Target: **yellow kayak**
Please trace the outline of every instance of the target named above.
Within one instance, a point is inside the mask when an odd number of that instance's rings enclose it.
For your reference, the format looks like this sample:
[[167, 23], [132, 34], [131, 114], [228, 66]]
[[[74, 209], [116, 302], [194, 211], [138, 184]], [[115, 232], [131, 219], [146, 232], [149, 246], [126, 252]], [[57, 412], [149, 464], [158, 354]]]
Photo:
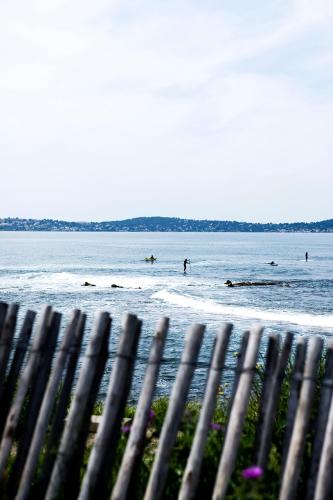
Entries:
[[155, 257], [148, 257], [150, 258], [147, 257], [143, 260], [152, 262], [157, 260], [157, 258]]

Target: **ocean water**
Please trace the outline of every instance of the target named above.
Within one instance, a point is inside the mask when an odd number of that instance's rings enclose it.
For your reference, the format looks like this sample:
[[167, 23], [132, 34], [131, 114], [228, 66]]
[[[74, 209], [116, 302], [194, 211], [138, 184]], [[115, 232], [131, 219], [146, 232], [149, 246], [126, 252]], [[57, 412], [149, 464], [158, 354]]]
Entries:
[[[284, 334], [287, 330], [303, 335], [317, 334], [325, 336], [333, 335], [333, 234], [299, 233], [74, 233], [0, 232], [0, 301], [21, 303], [20, 319], [28, 308], [41, 312], [44, 304], [50, 303], [63, 314], [63, 326], [72, 309], [78, 307], [88, 314], [87, 332], [84, 341], [86, 346], [96, 312], [104, 310], [111, 312], [113, 319], [108, 368], [101, 387], [101, 396], [105, 393], [124, 312], [136, 313], [143, 321], [143, 326], [131, 398], [136, 400], [144, 373], [145, 361], [148, 355], [155, 324], [161, 316], [170, 317], [170, 327], [165, 352], [166, 361], [162, 367], [156, 395], [169, 394], [183, 347], [186, 332], [193, 322], [207, 325], [200, 356], [201, 366], [197, 368], [191, 389], [191, 396], [198, 397], [202, 392], [214, 336], [223, 323], [227, 321], [234, 323], [234, 333], [229, 347], [227, 363], [233, 365], [241, 334], [260, 322], [265, 328], [261, 348], [263, 354], [267, 337], [270, 332]], [[278, 285], [270, 286], [229, 288], [223, 284], [228, 279], [235, 281], [280, 281]], [[191, 265], [184, 276], [183, 269], [184, 258], [191, 258]], [[154, 264], [143, 260], [152, 254], [158, 258]], [[96, 287], [81, 287], [85, 281], [95, 283]], [[273, 260], [278, 264], [277, 268], [266, 264]], [[305, 251], [309, 252], [309, 261], [305, 262]], [[112, 288], [110, 284], [116, 284], [124, 288]]]

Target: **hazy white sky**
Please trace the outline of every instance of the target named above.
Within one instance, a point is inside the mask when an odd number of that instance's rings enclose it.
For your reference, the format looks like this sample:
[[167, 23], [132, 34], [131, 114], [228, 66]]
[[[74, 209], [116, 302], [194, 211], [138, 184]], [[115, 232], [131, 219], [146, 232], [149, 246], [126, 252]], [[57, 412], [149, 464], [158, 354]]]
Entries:
[[2, 0], [0, 4], [0, 217], [10, 216], [75, 220], [109, 220], [152, 215], [257, 221], [319, 220], [333, 217], [332, 191], [333, 187], [333, 0], [179, 0], [175, 1], [143, 0]]

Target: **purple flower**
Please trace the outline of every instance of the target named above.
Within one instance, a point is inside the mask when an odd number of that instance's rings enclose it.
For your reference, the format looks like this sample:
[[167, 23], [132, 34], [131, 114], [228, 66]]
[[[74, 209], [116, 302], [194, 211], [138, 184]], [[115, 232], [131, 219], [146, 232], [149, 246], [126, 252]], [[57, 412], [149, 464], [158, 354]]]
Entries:
[[148, 421], [149, 423], [155, 418], [156, 414], [155, 414], [154, 410], [150, 409], [149, 412], [148, 417]]
[[210, 424], [210, 428], [213, 430], [217, 431], [221, 431], [223, 428], [223, 426], [217, 423], [211, 422]]
[[255, 465], [245, 469], [242, 471], [242, 475], [244, 479], [257, 479], [262, 476], [263, 472], [263, 469], [260, 467]]
[[131, 426], [126, 425], [121, 427], [121, 431], [124, 433], [129, 433], [131, 430]]

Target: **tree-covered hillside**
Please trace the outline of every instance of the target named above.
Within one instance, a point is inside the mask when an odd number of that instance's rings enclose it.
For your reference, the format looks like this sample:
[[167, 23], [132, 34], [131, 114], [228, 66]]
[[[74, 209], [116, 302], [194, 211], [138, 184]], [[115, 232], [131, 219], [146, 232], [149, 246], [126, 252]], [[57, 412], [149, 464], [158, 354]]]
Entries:
[[0, 230], [5, 231], [81, 231], [116, 232], [120, 231], [139, 232], [252, 232], [333, 232], [333, 219], [316, 222], [304, 223], [306, 222], [284, 223], [252, 223], [232, 221], [204, 220], [197, 220], [166, 217], [140, 217], [118, 221], [92, 222], [75, 222], [47, 219], [32, 219], [4, 218], [0, 219]]

